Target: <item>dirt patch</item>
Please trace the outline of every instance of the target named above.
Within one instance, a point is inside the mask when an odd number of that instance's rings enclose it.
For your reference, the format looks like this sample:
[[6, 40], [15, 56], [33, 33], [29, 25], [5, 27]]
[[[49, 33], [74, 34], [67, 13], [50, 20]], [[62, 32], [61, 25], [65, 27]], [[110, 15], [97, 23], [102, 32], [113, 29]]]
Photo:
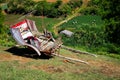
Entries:
[[[97, 72], [103, 74], [107, 76], [114, 77], [118, 77], [119, 79], [120, 75], [120, 65], [116, 63], [111, 61], [112, 60], [108, 61], [107, 61], [101, 58], [94, 59], [94, 60], [91, 58], [86, 57], [84, 58], [89, 60], [88, 61], [90, 65], [90, 66], [83, 64], [71, 63], [65, 60], [64, 62], [63, 60], [63, 65], [58, 66], [54, 66], [54, 63], [53, 65], [51, 64], [44, 64], [36, 66], [37, 65], [30, 65], [26, 67], [30, 67], [31, 69], [42, 70], [49, 73], [56, 73], [69, 72], [77, 74], [85, 73], [90, 71], [94, 71], [92, 72], [95, 73]], [[16, 60], [20, 62], [18, 63], [25, 65], [23, 64], [31, 61], [34, 59], [36, 59], [36, 56], [35, 58], [30, 56], [32, 54], [26, 54], [31, 52], [28, 49], [28, 51], [24, 49], [20, 50], [22, 49], [13, 48], [8, 51], [12, 51], [10, 52], [8, 52], [4, 50], [1, 50], [0, 57], [0, 62], [3, 61], [14, 61]], [[80, 58], [76, 55], [71, 53], [69, 56], [69, 57], [78, 58], [78, 59]], [[66, 56], [68, 55], [67, 53]], [[38, 58], [40, 58], [39, 56]]]
[[15, 61], [16, 60], [20, 62], [21, 63], [26, 63], [32, 60], [30, 58], [26, 58], [19, 56], [14, 55], [5, 53], [1, 53], [0, 56], [0, 61]]
[[[56, 2], [58, 0], [47, 0], [47, 2]], [[69, 0], [62, 0], [63, 3], [65, 3], [69, 2]]]
[[113, 75], [117, 77], [120, 77], [120, 65], [116, 65], [111, 62], [103, 61], [104, 60], [101, 60], [97, 61], [90, 61], [88, 62], [92, 65], [90, 66], [94, 66], [98, 68], [99, 69], [99, 73], [100, 71], [101, 73], [106, 75], [109, 76], [113, 76]]
[[104, 65], [100, 66], [101, 68], [101, 72], [106, 75], [113, 76], [113, 74], [117, 76], [118, 77], [120, 77], [120, 66], [115, 66], [112, 64], [102, 64]]
[[56, 67], [51, 65], [42, 65], [38, 66], [31, 66], [32, 69], [42, 70], [46, 72], [52, 73], [57, 72], [62, 73], [60, 72], [64, 72], [64, 68], [60, 67]]

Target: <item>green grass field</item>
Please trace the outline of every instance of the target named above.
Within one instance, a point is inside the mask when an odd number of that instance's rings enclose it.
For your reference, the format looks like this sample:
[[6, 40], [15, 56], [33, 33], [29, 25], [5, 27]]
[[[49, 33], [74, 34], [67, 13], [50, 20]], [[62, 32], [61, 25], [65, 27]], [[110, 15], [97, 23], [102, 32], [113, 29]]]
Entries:
[[[79, 31], [80, 27], [84, 25], [88, 25], [92, 27], [94, 27], [101, 28], [104, 24], [104, 22], [102, 21], [100, 16], [92, 15], [81, 15], [83, 16], [78, 16], [67, 22], [60, 26], [60, 30], [61, 28], [70, 30], [74, 32], [77, 31]], [[87, 28], [86, 26], [85, 28]]]
[[[89, 55], [78, 54], [72, 53], [74, 52], [67, 51], [63, 49], [60, 50], [60, 54], [66, 56], [83, 60], [88, 62], [89, 64], [90, 65], [83, 64], [81, 63], [68, 61], [64, 59], [59, 58], [55, 56], [51, 58], [47, 58], [43, 56], [40, 57], [36, 54], [33, 52], [32, 54], [31, 50], [22, 48], [10, 47], [6, 47], [0, 46], [0, 80], [119, 80], [120, 78], [120, 64], [119, 59], [118, 59], [103, 55], [98, 55], [98, 57], [94, 57]], [[63, 24], [63, 27], [65, 27], [70, 30], [74, 30], [73, 27], [73, 26], [77, 27], [79, 23], [79, 25], [87, 24], [92, 25], [95, 27], [96, 25], [92, 24], [91, 24], [94, 20], [94, 18], [97, 25], [101, 25], [102, 25], [103, 22], [101, 21], [99, 16], [95, 16], [92, 18], [89, 16], [80, 16], [76, 19], [72, 19], [74, 20], [69, 21], [65, 24]], [[58, 19], [44, 18], [44, 26], [50, 30], [51, 31], [53, 31], [52, 26], [57, 23], [61, 21], [61, 19]], [[17, 20], [22, 15], [6, 15], [5, 18], [5, 24], [10, 25], [20, 21]], [[36, 24], [40, 32], [42, 30], [41, 27], [41, 22], [42, 22], [41, 18], [37, 17], [26, 17], [37, 22], [36, 23]], [[105, 54], [107, 53], [102, 52], [99, 52], [99, 54]], [[7, 42], [5, 41], [3, 42], [9, 43], [9, 41], [7, 38]], [[87, 50], [82, 48], [77, 48], [78, 49], [85, 50]], [[77, 26], [76, 23], [72, 23], [77, 21]], [[60, 28], [62, 28], [61, 25]], [[83, 21], [84, 19], [84, 23]]]
[[[104, 43], [105, 45], [105, 35], [104, 30], [105, 32], [104, 23], [101, 18], [100, 16], [94, 15], [80, 15], [82, 16], [78, 16], [67, 22], [60, 26], [59, 27], [59, 31], [64, 30], [64, 29], [72, 31], [74, 34], [73, 36], [69, 38], [67, 37], [62, 36], [64, 37], [62, 38], [65, 45], [73, 47], [78, 47], [80, 49], [81, 47], [85, 48], [84, 47], [89, 50], [92, 49], [94, 49], [95, 52], [95, 48], [103, 46]], [[99, 50], [98, 48], [97, 52]]]
[[63, 55], [75, 58], [81, 59], [85, 61], [89, 62], [89, 65], [84, 64], [76, 62], [70, 62], [60, 58], [56, 57], [46, 59], [42, 57], [38, 57], [38, 55], [35, 55], [31, 57], [31, 55], [28, 49], [13, 48], [0, 47], [0, 80], [119, 80], [120, 78], [120, 63], [118, 59], [111, 58], [111, 57], [97, 55], [99, 56], [96, 58], [92, 56], [80, 54], [75, 54], [71, 52], [65, 50], [61, 50], [60, 53]]
[[[49, 18], [43, 17], [45, 18], [38, 16], [35, 17], [29, 16], [24, 17], [23, 15], [14, 15], [10, 14], [12, 15], [6, 15], [5, 18], [5, 24], [7, 24], [9, 26], [14, 24], [18, 22], [24, 20], [22, 19], [27, 19], [34, 20], [39, 31], [43, 31], [43, 28], [45, 28], [49, 31], [52, 31], [53, 33], [53, 28], [51, 27], [55, 26], [53, 25], [61, 21], [61, 19], [59, 19], [53, 18], [55, 19], [51, 18]], [[43, 26], [43, 27], [42, 28], [42, 26]]]

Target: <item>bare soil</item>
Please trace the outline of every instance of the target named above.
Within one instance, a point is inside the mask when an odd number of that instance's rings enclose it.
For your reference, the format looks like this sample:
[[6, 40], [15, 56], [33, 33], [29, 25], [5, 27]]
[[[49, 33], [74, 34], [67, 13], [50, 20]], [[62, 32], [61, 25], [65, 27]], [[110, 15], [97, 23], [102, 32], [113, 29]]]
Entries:
[[103, 75], [104, 74], [108, 76], [111, 76], [116, 75], [114, 76], [120, 77], [120, 64], [116, 64], [112, 62], [101, 60], [100, 59], [97, 61], [92, 61], [92, 60], [88, 62], [91, 64], [91, 65], [96, 67], [99, 68], [99, 73], [100, 71]]
[[31, 59], [29, 58], [24, 57], [15, 55], [10, 54], [6, 53], [0, 53], [0, 61], [14, 61], [15, 60], [20, 62], [21, 63], [26, 63], [31, 61]]

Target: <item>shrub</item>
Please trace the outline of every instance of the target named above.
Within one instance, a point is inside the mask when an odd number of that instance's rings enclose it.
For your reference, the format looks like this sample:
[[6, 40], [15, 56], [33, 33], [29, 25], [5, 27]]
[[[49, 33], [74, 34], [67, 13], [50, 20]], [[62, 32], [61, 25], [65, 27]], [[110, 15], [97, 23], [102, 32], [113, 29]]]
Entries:
[[37, 2], [35, 2], [32, 0], [10, 0], [8, 3], [8, 11], [6, 12], [10, 13], [21, 14], [25, 14], [34, 10], [35, 10], [37, 11], [33, 14], [36, 16], [43, 16], [41, 15], [45, 16], [55, 18], [63, 15], [65, 17], [70, 14], [71, 14], [72, 10], [76, 9], [76, 8], [81, 6], [82, 2], [82, 0], [72, 1], [68, 2], [70, 3], [64, 3], [63, 5], [61, 0], [58, 0], [54, 3], [50, 3], [45, 0]]
[[97, 15], [98, 13], [98, 9], [96, 7], [92, 6], [90, 7], [88, 7], [81, 10], [80, 13], [84, 14], [85, 15]]
[[3, 31], [2, 28], [3, 30], [3, 26], [4, 16], [3, 16], [1, 8], [0, 9], [0, 35]]
[[10, 0], [8, 3], [8, 11], [6, 12], [11, 13], [20, 14], [24, 14], [30, 12], [30, 11], [35, 9], [33, 9], [35, 5], [35, 2], [31, 0]]
[[70, 0], [68, 3], [69, 6], [73, 9], [74, 9], [81, 6], [82, 4], [82, 0]]
[[106, 45], [107, 49], [107, 52], [112, 53], [120, 54], [120, 47], [114, 44], [110, 43]]
[[82, 24], [84, 25], [79, 26], [75, 29], [77, 29], [77, 31], [75, 31], [74, 36], [68, 39], [68, 37], [66, 40], [64, 36], [65, 41], [63, 41], [67, 44], [71, 43], [69, 44], [73, 45], [73, 44], [79, 47], [82, 45], [82, 46], [91, 47], [95, 47], [103, 45], [105, 42], [105, 34], [103, 30], [101, 29], [96, 28], [98, 27], [91, 27], [93, 26], [86, 24]]
[[[102, 21], [100, 16], [86, 15], [88, 16], [82, 15], [84, 16], [78, 16], [62, 25], [61, 25], [59, 30], [63, 30], [66, 29], [71, 31], [75, 33], [74, 34], [73, 36], [69, 38], [70, 37], [63, 36], [62, 40], [65, 45], [74, 47], [78, 47], [78, 48], [82, 47], [86, 47], [86, 49], [94, 51], [98, 51], [100, 47], [101, 48], [103, 45], [103, 48], [106, 43], [107, 45], [106, 37], [105, 28], [103, 24], [105, 23]], [[104, 48], [103, 49], [104, 51]]]
[[59, 9], [59, 12], [66, 17], [68, 14], [71, 14], [72, 8], [67, 4], [63, 4], [65, 5], [61, 5]]
[[0, 11], [0, 45], [3, 46], [10, 46], [14, 45], [14, 42], [11, 36], [10, 37], [9, 27], [4, 25], [3, 26], [4, 17], [1, 12], [1, 9]]

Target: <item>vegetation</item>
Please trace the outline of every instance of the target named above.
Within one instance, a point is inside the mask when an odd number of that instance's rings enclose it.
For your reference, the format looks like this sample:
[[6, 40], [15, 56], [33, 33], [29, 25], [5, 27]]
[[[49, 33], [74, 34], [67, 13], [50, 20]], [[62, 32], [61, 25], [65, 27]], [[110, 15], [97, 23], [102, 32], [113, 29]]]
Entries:
[[120, 24], [120, 19], [119, 21], [120, 14], [119, 16], [120, 8], [119, 10], [120, 6], [120, 4], [119, 6], [120, 1], [114, 0], [113, 0], [108, 1], [110, 0], [106, 1], [103, 3], [101, 0], [101, 6], [100, 6], [102, 10], [101, 9], [102, 14], [101, 12], [103, 20], [107, 23], [105, 24], [106, 28], [106, 31], [108, 40], [113, 43], [120, 45], [120, 35], [119, 37], [120, 33], [120, 26], [119, 28]]
[[[3, 22], [4, 22], [4, 17], [3, 15], [0, 8], [0, 45], [2, 45], [2, 46], [10, 46], [13, 45], [13, 42], [12, 42], [13, 40], [12, 40], [12, 37], [9, 37], [10, 34], [9, 34], [9, 29], [8, 26], [3, 25]], [[8, 43], [6, 43], [7, 41]], [[11, 41], [12, 40], [12, 41]], [[9, 42], [8, 41], [9, 41]]]
[[[113, 9], [111, 5], [112, 4], [116, 3], [113, 0], [113, 3], [110, 1], [103, 3], [102, 3], [98, 0], [92, 0], [88, 3], [88, 7], [84, 8], [81, 10], [82, 16], [79, 16], [71, 20], [60, 26], [59, 31], [59, 32], [62, 30], [67, 29], [74, 32], [74, 36], [71, 38], [66, 38], [66, 36], [63, 36], [63, 41], [65, 45], [73, 47], [80, 49], [82, 47], [86, 49], [84, 50], [93, 51], [91, 52], [101, 51], [109, 53], [114, 53], [118, 54], [120, 53], [119, 42], [119, 28], [117, 28], [119, 25], [119, 21], [117, 13], [120, 10], [116, 9], [120, 6], [119, 5], [115, 5], [115, 6]], [[61, 21], [63, 16], [65, 17], [73, 13], [74, 10], [82, 6], [82, 0], [78, 0], [68, 2], [63, 4], [62, 1], [58, 0], [57, 2], [53, 3], [47, 3], [49, 2], [42, 0], [44, 1], [35, 2], [32, 0], [22, 0], [10, 0], [8, 3], [8, 8], [7, 13], [10, 14], [25, 14], [32, 11], [33, 10], [37, 10], [32, 14], [38, 16], [43, 15], [44, 17], [44, 23], [47, 23], [44, 25], [42, 25], [42, 20], [38, 18], [29, 17], [30, 19], [35, 20], [39, 30], [42, 31], [42, 26], [46, 27], [48, 29], [52, 32], [53, 32], [53, 28], [52, 26], [60, 21]], [[10, 36], [8, 29], [9, 27], [6, 25], [3, 26], [3, 19], [5, 17], [0, 17], [2, 21], [0, 21], [1, 22], [0, 24], [2, 28], [0, 30], [1, 34], [1, 38], [5, 37], [3, 38], [5, 39], [1, 40], [0, 39], [1, 45], [5, 45], [8, 46], [14, 45], [13, 40]], [[6, 15], [7, 19], [9, 19], [10, 20], [5, 22], [7, 23], [11, 23], [8, 25], [10, 25], [17, 22], [17, 20], [15, 20], [21, 16], [18, 16], [18, 17], [11, 15]], [[111, 13], [111, 12], [114, 8], [115, 10], [115, 13]], [[109, 9], [109, 13], [107, 10], [105, 12], [105, 9]], [[8, 41], [10, 41], [10, 43], [4, 43]], [[105, 7], [103, 7], [103, 5], [108, 5]], [[102, 16], [102, 19], [101, 18], [100, 16]], [[60, 17], [59, 18], [59, 19], [56, 18]], [[103, 18], [104, 21], [102, 21]], [[112, 15], [114, 16], [109, 16]], [[50, 17], [52, 18], [47, 18]]]
[[101, 0], [103, 1], [99, 0], [91, 0], [88, 5], [89, 6], [81, 11], [81, 12], [86, 15], [86, 14], [99, 15], [100, 15], [105, 22], [105, 27], [106, 25], [105, 29], [106, 29], [105, 33], [107, 33], [107, 36], [106, 36], [108, 40], [109, 41], [116, 44], [120, 44], [120, 39], [119, 35], [120, 31], [119, 27], [120, 23], [119, 18], [120, 17], [118, 13], [120, 12], [120, 8], [119, 10], [120, 4], [119, 6], [120, 1], [116, 0], [106, 0], [108, 1]]
[[[7, 13], [12, 14], [10, 13], [19, 14], [25, 14], [31, 11], [31, 9], [32, 11], [35, 4], [35, 2], [31, 0], [11, 0], [8, 2], [8, 6]], [[19, 5], [18, 6], [18, 4], [19, 4]]]
[[81, 13], [85, 15], [100, 15], [100, 6], [99, 8], [100, 3], [98, 2], [101, 0], [90, 0], [90, 2], [89, 2], [87, 7], [82, 9], [80, 12]]
[[[68, 46], [77, 49], [90, 52], [92, 53], [101, 54], [103, 55], [98, 55], [98, 59], [87, 55], [80, 54], [74, 54], [71, 52], [61, 49], [60, 52], [63, 55], [75, 58], [84, 60], [89, 62], [91, 64], [87, 65], [81, 64], [60, 59], [56, 57], [54, 57], [46, 59], [46, 56], [40, 56], [33, 54], [33, 52], [24, 48], [25, 49], [21, 48], [11, 47], [16, 44], [12, 37], [10, 33], [9, 26], [19, 21], [24, 17], [35, 21], [38, 29], [41, 31], [43, 30], [42, 26], [46, 28], [54, 34], [53, 31], [53, 26], [63, 20], [70, 15], [74, 13], [74, 11], [81, 7], [82, 3], [82, 0], [71, 0], [67, 3], [62, 3], [61, 0], [57, 0], [57, 2], [53, 3], [48, 3], [46, 0], [35, 2], [32, 0], [0, 0], [0, 3], [4, 3], [7, 1], [8, 5], [8, 9], [4, 11], [8, 14], [4, 15], [3, 16], [1, 9], [0, 10], [0, 79], [3, 80], [58, 80], [111, 80], [119, 80], [120, 78], [120, 61], [119, 63], [120, 55], [120, 39], [119, 34], [120, 36], [120, 31], [119, 24], [120, 26], [119, 15], [120, 9], [119, 0], [108, 0], [104, 1], [98, 0], [90, 0], [87, 7], [82, 9], [79, 16], [76, 17], [69, 21], [67, 21], [62, 25], [58, 28], [59, 32], [65, 29], [72, 31], [75, 34], [71, 37], [68, 37], [64, 35], [62, 35], [61, 34], [63, 43]], [[25, 16], [30, 14], [26, 13], [32, 12], [33, 10], [33, 14], [29, 16]], [[103, 56], [106, 55], [108, 56]]]
[[3, 16], [1, 12], [2, 12], [1, 7], [0, 9], [0, 26], [1, 30], [0, 28], [0, 33], [2, 33], [3, 25], [4, 16]]
[[[86, 80], [119, 80], [120, 76], [120, 63], [118, 59], [113, 58], [106, 56], [98, 56], [98, 58], [93, 57], [91, 56], [79, 54], [75, 54], [65, 50], [61, 50], [60, 53], [63, 55], [70, 56], [68, 57], [73, 57], [84, 60], [89, 62], [91, 64], [87, 65], [83, 64], [74, 62], [70, 62], [63, 59], [61, 59], [57, 57], [46, 59], [43, 57], [37, 57], [39, 56], [34, 54], [34, 57], [31, 53], [30, 55], [30, 50], [26, 49], [14, 48], [10, 48], [0, 47], [0, 79], [3, 80], [22, 80], [26, 79], [33, 80], [40, 80], [38, 79], [47, 80], [81, 80], [79, 79]], [[12, 53], [9, 52], [13, 51], [12, 52]]]
[[94, 53], [107, 55], [115, 58], [119, 58], [120, 60], [120, 56], [118, 55], [114, 55], [116, 54], [120, 54], [120, 48], [119, 46], [109, 42], [106, 36], [107, 36], [106, 31], [104, 25], [105, 24], [102, 20], [100, 16], [86, 15], [88, 16], [83, 15], [85, 16], [80, 16], [73, 19], [64, 24], [59, 27], [59, 33], [62, 30], [66, 29], [71, 31], [75, 33], [74, 34], [72, 37], [68, 37], [64, 35], [62, 35], [62, 41], [64, 42], [64, 46], [65, 45], [78, 49], [85, 51], [91, 52]]
[[83, 15], [85, 16], [79, 16], [69, 21], [61, 26], [59, 30], [60, 30], [59, 33], [62, 30], [66, 29], [74, 32], [74, 35], [73, 36], [69, 38], [70, 37], [63, 36], [63, 40], [64, 44], [65, 44], [72, 47], [81, 47], [83, 46], [87, 48], [85, 49], [89, 48], [87, 49], [94, 51], [95, 49], [95, 52], [98, 51], [103, 50], [101, 49], [99, 50], [99, 48], [105, 45], [106, 45], [106, 36], [104, 32], [105, 32], [105, 28], [102, 26], [104, 26], [104, 22], [102, 21], [100, 16], [93, 16], [89, 15], [87, 16]]
[[34, 10], [36, 11], [33, 13], [35, 16], [43, 16], [41, 15], [53, 18], [63, 16], [63, 15], [66, 16], [72, 13], [72, 11], [76, 8], [81, 6], [82, 0], [72, 1], [68, 2], [70, 3], [64, 3], [63, 5], [61, 0], [58, 0], [54, 3], [50, 3], [45, 0], [37, 2], [35, 2], [32, 0], [10, 0], [8, 3], [8, 8], [9, 6], [7, 13], [11, 14], [15, 13], [13, 14], [25, 14]]

